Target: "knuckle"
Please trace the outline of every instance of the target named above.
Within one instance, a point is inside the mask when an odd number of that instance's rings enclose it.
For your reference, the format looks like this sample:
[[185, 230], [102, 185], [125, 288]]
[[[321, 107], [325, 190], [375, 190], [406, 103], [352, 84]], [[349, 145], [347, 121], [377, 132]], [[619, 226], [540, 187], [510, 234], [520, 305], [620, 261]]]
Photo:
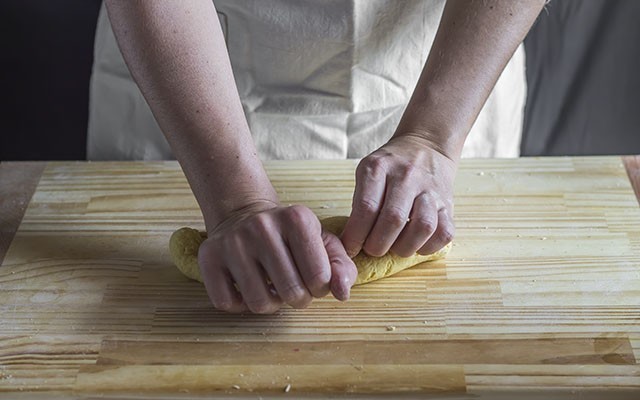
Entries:
[[310, 222], [310, 214], [309, 216], [310, 211], [307, 207], [300, 205], [293, 205], [285, 209], [285, 215], [289, 221], [298, 224], [304, 224]]
[[404, 163], [399, 166], [398, 169], [399, 176], [404, 179], [407, 179], [413, 177], [417, 173], [417, 169], [415, 165], [413, 164], [408, 163]]
[[390, 226], [396, 227], [401, 226], [405, 224], [407, 220], [407, 215], [405, 211], [397, 207], [393, 206], [385, 209], [381, 215], [382, 220], [387, 224], [392, 225]]
[[383, 157], [375, 156], [368, 156], [361, 161], [356, 169], [356, 176], [360, 178], [376, 178], [383, 174], [386, 169], [386, 162]]
[[236, 243], [240, 241], [238, 233], [235, 232], [228, 235], [221, 236], [218, 240], [219, 240], [219, 244], [221, 248], [226, 250], [234, 248], [236, 245]]
[[380, 206], [379, 202], [372, 199], [366, 198], [360, 198], [353, 207], [361, 213], [369, 216], [377, 214]]
[[[243, 235], [233, 234], [226, 237], [222, 238], [221, 243], [221, 251], [228, 257], [237, 257], [247, 251], [247, 237]], [[262, 235], [258, 237], [270, 237], [267, 235]]]
[[424, 206], [435, 203], [434, 198], [438, 195], [429, 189], [428, 189], [424, 191], [423, 191], [417, 195], [415, 200], [420, 203], [420, 205]]
[[[266, 234], [268, 234], [271, 229], [271, 219], [266, 215], [262, 214], [258, 214], [252, 219], [251, 224], [251, 231], [259, 236], [263, 236]], [[229, 236], [228, 239], [231, 240], [233, 236]]]
[[415, 223], [418, 230], [422, 233], [430, 234], [434, 232], [436, 228], [436, 222], [431, 218], [424, 216], [420, 216], [422, 217], [412, 218], [410, 223]]

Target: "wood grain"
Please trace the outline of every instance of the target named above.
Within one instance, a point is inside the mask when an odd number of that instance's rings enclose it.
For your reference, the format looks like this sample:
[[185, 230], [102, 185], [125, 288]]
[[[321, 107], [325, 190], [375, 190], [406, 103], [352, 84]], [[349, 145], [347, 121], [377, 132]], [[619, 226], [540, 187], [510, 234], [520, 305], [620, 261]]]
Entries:
[[603, 338], [597, 339], [583, 338], [576, 339], [434, 340], [359, 341], [309, 342], [283, 342], [245, 341], [238, 343], [211, 341], [183, 342], [124, 340], [106, 340], [102, 343], [97, 364], [104, 365], [237, 365], [251, 364], [268, 365], [274, 364], [305, 365], [313, 358], [315, 365], [336, 365], [405, 364], [409, 359], [413, 365], [451, 364], [453, 359], [459, 364], [506, 364], [511, 365], [550, 364], [604, 364], [635, 365], [635, 359], [628, 338]]
[[[419, 397], [446, 392], [469, 398], [531, 398], [542, 389], [558, 398], [598, 398], [605, 390], [609, 399], [637, 399], [640, 386], [640, 209], [627, 173], [620, 157], [586, 157], [582, 158], [528, 158], [508, 160], [463, 160], [456, 184], [456, 222], [458, 231], [452, 252], [446, 260], [425, 264], [378, 282], [356, 288], [349, 303], [320, 298], [305, 310], [286, 309], [270, 316], [230, 315], [211, 309], [203, 286], [185, 279], [172, 267], [168, 252], [168, 237], [178, 226], [204, 227], [197, 205], [178, 165], [172, 162], [48, 163], [0, 269], [0, 392], [87, 397], [97, 396], [160, 395], [198, 398], [209, 395], [285, 395], [284, 390], [290, 383], [290, 396], [333, 394], [412, 394]], [[320, 216], [349, 214], [355, 161], [267, 162], [267, 170], [283, 202], [307, 204]]]

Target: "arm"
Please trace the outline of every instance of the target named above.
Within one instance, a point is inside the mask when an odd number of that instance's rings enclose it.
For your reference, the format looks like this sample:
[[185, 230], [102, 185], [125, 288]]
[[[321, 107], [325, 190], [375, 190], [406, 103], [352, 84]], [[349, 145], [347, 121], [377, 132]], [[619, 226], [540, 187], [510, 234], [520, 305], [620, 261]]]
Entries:
[[[224, 39], [212, 0], [108, 0], [106, 4], [115, 35], [126, 62], [183, 169], [202, 211], [209, 236], [202, 246], [199, 255], [199, 263], [209, 295], [216, 307], [230, 311], [272, 312], [278, 309], [283, 301], [297, 307], [306, 307], [312, 296], [322, 297], [331, 289], [337, 297], [345, 299], [355, 278], [355, 269], [336, 237], [322, 232], [319, 222], [310, 210], [304, 207], [279, 207], [277, 196], [257, 155], [236, 88]], [[276, 288], [277, 296], [266, 284], [268, 278]]]
[[362, 247], [368, 254], [381, 255], [390, 249], [405, 256], [418, 252], [426, 254], [441, 248], [452, 239], [454, 230], [452, 192], [455, 173], [465, 139], [497, 79], [544, 5], [544, 0], [515, 1], [511, 0], [448, 0], [429, 57], [403, 116], [391, 140], [381, 148], [362, 160], [357, 169], [352, 214], [341, 237], [350, 255], [356, 254]]
[[418, 134], [432, 142], [435, 149], [453, 159], [458, 159], [466, 137], [501, 73], [516, 49], [524, 38], [544, 5], [545, 0], [530, 0], [524, 1], [502, 0], [485, 1], [475, 0], [447, 0], [439, 29], [428, 60], [396, 133], [396, 137], [411, 132]]
[[186, 174], [202, 210], [207, 227], [215, 227], [229, 214], [253, 203], [277, 203], [278, 199], [257, 156], [237, 92], [216, 11], [211, 1], [106, 1], [107, 9], [119, 45], [128, 67], [150, 106], [155, 117]]

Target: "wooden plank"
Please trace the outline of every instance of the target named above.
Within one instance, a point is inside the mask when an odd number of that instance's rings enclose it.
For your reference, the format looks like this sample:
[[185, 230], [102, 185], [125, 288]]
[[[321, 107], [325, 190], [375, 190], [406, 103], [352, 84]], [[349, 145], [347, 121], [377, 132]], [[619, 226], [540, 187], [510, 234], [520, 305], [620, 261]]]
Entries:
[[[549, 390], [564, 390], [565, 392], [557, 394], [555, 398], [566, 398], [566, 392], [578, 393], [580, 400], [591, 391], [600, 390], [606, 390], [610, 392], [618, 391], [622, 393], [621, 398], [630, 399], [637, 399], [640, 383], [640, 367], [636, 365], [630, 366], [619, 366], [615, 365], [603, 366], [592, 365], [570, 366], [548, 365], [529, 365], [525, 366], [513, 365], [471, 365], [465, 367], [465, 375], [467, 379], [468, 391], [481, 393], [495, 391], [534, 392], [542, 386]], [[610, 398], [603, 393], [599, 393], [592, 398]]]
[[73, 388], [77, 391], [106, 392], [118, 390], [175, 393], [186, 390], [190, 392], [250, 394], [254, 392], [259, 393], [283, 393], [290, 384], [290, 396], [294, 396], [298, 393], [346, 394], [351, 393], [405, 393], [409, 392], [432, 393], [442, 392], [453, 393], [463, 393], [465, 389], [465, 379], [462, 366], [454, 365], [377, 365], [360, 367], [341, 365], [328, 366], [324, 365], [278, 365], [278, 369], [270, 365], [255, 365], [209, 365], [103, 366], [83, 367]]
[[[92, 396], [144, 396], [144, 391], [167, 396], [201, 397], [206, 395], [281, 394], [288, 383], [294, 396], [319, 392], [387, 393], [408, 392], [420, 397], [435, 391], [466, 391], [466, 396], [491, 396], [496, 391], [512, 391], [512, 398], [552, 390], [557, 398], [592, 398], [605, 389], [610, 397], [635, 399], [640, 388], [638, 365], [640, 334], [640, 208], [620, 157], [565, 158], [462, 161], [455, 187], [457, 237], [448, 259], [415, 267], [386, 280], [355, 288], [350, 301], [344, 303], [328, 298], [317, 300], [306, 310], [285, 309], [270, 316], [230, 315], [212, 309], [203, 286], [181, 276], [171, 264], [166, 246], [172, 230], [184, 225], [202, 228], [201, 216], [180, 167], [174, 162], [48, 163], [0, 269], [0, 392], [41, 391]], [[355, 161], [280, 162], [266, 162], [268, 172], [283, 202], [308, 204], [319, 216], [349, 214]]]
[[101, 365], [250, 365], [307, 365], [311, 359], [314, 365], [350, 365], [409, 364], [417, 365], [438, 364], [449, 364], [453, 361], [458, 364], [508, 364], [512, 365], [551, 364], [595, 364], [635, 365], [636, 361], [628, 338], [609, 337], [592, 339], [511, 339], [497, 340], [399, 340], [395, 341], [275, 342], [207, 342], [201, 341], [181, 342], [128, 340], [130, 341], [107, 340], [103, 342], [97, 363]]

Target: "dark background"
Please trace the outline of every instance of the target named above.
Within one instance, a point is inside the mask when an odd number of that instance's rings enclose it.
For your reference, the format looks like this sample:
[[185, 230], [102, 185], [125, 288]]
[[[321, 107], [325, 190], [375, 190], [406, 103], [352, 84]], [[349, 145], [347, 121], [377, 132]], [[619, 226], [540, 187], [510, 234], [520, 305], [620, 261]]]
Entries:
[[541, 15], [526, 39], [528, 95], [525, 116], [522, 146], [522, 155], [640, 154], [640, 0], [552, 0], [547, 9]]
[[[522, 155], [605, 154], [640, 154], [640, 46], [640, 0], [553, 0], [539, 18], [526, 40], [528, 93], [522, 147]], [[1, 109], [0, 160], [81, 160], [86, 158], [86, 135], [88, 112], [88, 87], [93, 57], [93, 39], [101, 0], [2, 0], [0, 4], [1, 48], [0, 64], [2, 81]]]
[[0, 160], [81, 160], [86, 158], [86, 137], [88, 113], [88, 88], [93, 58], [93, 44], [100, 0], [1, 0], [0, 5], [0, 24], [1, 28], [0, 63], [2, 82], [1, 107]]

